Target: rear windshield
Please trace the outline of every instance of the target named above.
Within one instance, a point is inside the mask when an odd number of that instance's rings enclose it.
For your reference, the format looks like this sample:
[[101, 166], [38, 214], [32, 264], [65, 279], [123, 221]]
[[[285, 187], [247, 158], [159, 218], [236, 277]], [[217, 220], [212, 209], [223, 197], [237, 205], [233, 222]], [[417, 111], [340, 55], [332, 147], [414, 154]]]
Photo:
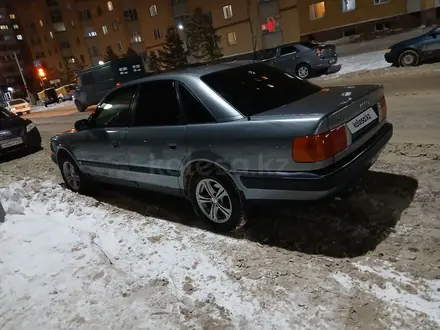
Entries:
[[9, 103], [10, 105], [14, 105], [26, 103], [26, 101], [22, 99], [13, 99], [15, 100], [10, 100]]
[[319, 86], [313, 84], [295, 77], [271, 66], [260, 63], [255, 63], [209, 74], [201, 77], [202, 80], [234, 107], [245, 116], [252, 116], [302, 99], [321, 90]]

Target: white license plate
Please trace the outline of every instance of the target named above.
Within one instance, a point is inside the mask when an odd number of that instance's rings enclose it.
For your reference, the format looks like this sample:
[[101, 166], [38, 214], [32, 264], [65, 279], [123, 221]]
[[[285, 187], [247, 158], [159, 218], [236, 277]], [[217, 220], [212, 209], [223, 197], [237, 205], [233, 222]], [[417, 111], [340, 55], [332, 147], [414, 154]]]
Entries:
[[11, 147], [22, 144], [23, 142], [22, 138], [21, 137], [19, 138], [12, 139], [1, 143], [0, 146], [3, 149]]
[[377, 114], [376, 114], [372, 108], [369, 108], [369, 109], [365, 111], [350, 121], [346, 124], [351, 133], [353, 134], [360, 130], [378, 118]]
[[336, 59], [330, 59], [329, 62], [329, 64], [333, 64], [336, 63]]

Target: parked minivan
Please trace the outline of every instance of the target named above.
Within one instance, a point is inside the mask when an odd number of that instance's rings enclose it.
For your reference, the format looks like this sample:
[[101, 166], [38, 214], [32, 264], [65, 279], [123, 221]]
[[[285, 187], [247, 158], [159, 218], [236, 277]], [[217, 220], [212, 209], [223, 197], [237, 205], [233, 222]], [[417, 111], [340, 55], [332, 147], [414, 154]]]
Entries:
[[115, 87], [128, 81], [141, 78], [147, 76], [141, 57], [137, 58], [122, 58], [109, 61], [101, 65], [96, 65], [80, 72], [77, 75], [77, 86], [75, 92], [74, 90], [73, 98], [76, 108], [81, 112], [85, 111], [88, 106], [96, 104], [109, 92]]

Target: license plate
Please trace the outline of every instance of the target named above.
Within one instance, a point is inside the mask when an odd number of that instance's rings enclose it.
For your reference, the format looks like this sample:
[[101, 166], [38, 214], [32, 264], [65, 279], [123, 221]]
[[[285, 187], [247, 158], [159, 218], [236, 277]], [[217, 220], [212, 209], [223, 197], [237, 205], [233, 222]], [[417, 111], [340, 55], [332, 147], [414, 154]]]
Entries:
[[22, 144], [23, 142], [22, 138], [21, 137], [19, 138], [12, 139], [1, 143], [0, 146], [3, 149], [11, 147]]
[[372, 108], [370, 108], [365, 111], [350, 121], [346, 124], [351, 133], [353, 134], [360, 130], [378, 118], [377, 114], [376, 114]]
[[336, 59], [330, 59], [329, 62], [329, 64], [333, 64], [336, 63]]

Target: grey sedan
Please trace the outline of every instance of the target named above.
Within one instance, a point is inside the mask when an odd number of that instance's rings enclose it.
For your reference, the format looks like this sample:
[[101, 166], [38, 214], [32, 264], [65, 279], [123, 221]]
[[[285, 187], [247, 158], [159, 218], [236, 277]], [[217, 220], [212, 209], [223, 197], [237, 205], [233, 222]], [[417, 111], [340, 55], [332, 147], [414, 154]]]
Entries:
[[76, 192], [85, 192], [94, 180], [136, 187], [185, 196], [190, 200], [197, 215], [207, 220], [218, 230], [232, 230], [244, 219], [244, 202], [254, 200], [315, 200], [333, 196], [356, 179], [374, 163], [392, 135], [392, 125], [386, 121], [387, 110], [383, 87], [378, 85], [347, 86], [323, 88], [264, 63], [236, 62], [159, 75], [130, 82], [111, 91], [99, 104], [89, 118], [76, 122], [74, 130], [51, 138], [52, 159], [59, 166], [67, 187]]

